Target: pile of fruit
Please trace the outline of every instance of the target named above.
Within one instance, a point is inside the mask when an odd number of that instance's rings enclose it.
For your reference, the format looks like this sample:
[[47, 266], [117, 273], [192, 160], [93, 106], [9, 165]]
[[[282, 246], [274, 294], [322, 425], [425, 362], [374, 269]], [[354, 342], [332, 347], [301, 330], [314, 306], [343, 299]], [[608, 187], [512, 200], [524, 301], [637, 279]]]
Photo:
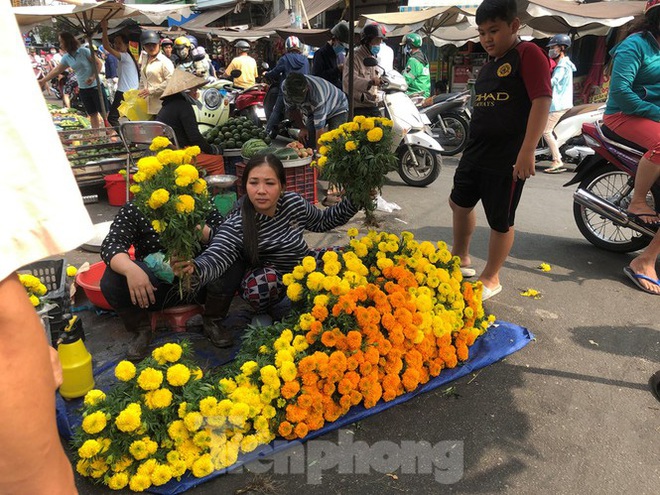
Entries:
[[267, 135], [264, 129], [257, 126], [247, 118], [243, 117], [229, 118], [225, 123], [220, 124], [210, 130], [203, 133], [203, 137], [207, 140], [209, 144], [214, 144], [226, 149], [240, 149], [248, 141], [255, 138], [263, 140], [266, 144], [270, 144], [271, 140]]
[[78, 113], [76, 109], [71, 109], [63, 107], [59, 107], [50, 103], [48, 106], [53, 122], [58, 129], [61, 130], [82, 129], [91, 127], [89, 119]]

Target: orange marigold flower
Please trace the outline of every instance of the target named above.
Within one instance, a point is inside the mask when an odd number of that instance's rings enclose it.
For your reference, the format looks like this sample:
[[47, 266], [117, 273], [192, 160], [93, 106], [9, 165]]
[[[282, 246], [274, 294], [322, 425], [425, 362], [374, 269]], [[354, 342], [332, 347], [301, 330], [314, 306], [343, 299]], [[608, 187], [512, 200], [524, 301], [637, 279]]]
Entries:
[[310, 386], [316, 384], [319, 379], [317, 374], [313, 372], [309, 372], [302, 374], [302, 381], [304, 385], [306, 385]]
[[316, 366], [316, 362], [313, 356], [306, 356], [299, 361], [298, 367], [298, 371], [303, 374], [310, 372], [314, 370]]
[[384, 313], [381, 318], [381, 323], [384, 328], [388, 330], [392, 330], [393, 329], [396, 322], [395, 316], [389, 313]]
[[458, 345], [456, 349], [457, 356], [458, 360], [462, 361], [466, 361], [468, 359], [469, 353], [467, 345]]
[[282, 396], [286, 399], [290, 399], [294, 397], [298, 393], [300, 389], [300, 385], [297, 380], [293, 380], [285, 383], [282, 387], [280, 392]]
[[340, 399], [340, 405], [343, 410], [349, 410], [352, 404], [350, 394], [344, 394]]
[[405, 337], [409, 340], [413, 341], [416, 337], [417, 333], [417, 327], [411, 324], [408, 324], [403, 326], [403, 333]]
[[305, 334], [305, 337], [306, 341], [309, 345], [313, 345], [316, 342], [318, 334], [318, 333], [311, 331], [310, 331]]
[[305, 420], [307, 413], [306, 409], [300, 407], [292, 404], [291, 404], [286, 407], [286, 419], [292, 423], [297, 423], [301, 421]]
[[321, 321], [315, 321], [311, 323], [310, 327], [310, 331], [312, 331], [318, 334], [323, 330], [323, 327]]
[[348, 348], [352, 350], [356, 350], [359, 349], [362, 343], [362, 336], [360, 332], [353, 330], [348, 332], [347, 336], [347, 340]]
[[336, 339], [335, 334], [331, 331], [324, 331], [321, 337], [321, 341], [325, 347], [334, 347], [336, 343]]
[[418, 387], [420, 375], [418, 370], [413, 368], [407, 368], [402, 377], [402, 382], [404, 387], [407, 391], [411, 391]]
[[320, 322], [324, 321], [328, 316], [328, 311], [326, 307], [325, 306], [321, 306], [315, 305], [312, 310], [311, 313], [313, 317]]
[[353, 386], [352, 381], [346, 378], [344, 378], [338, 382], [337, 388], [338, 392], [342, 395], [346, 395], [350, 393], [351, 390], [353, 390]]
[[372, 347], [367, 348], [365, 352], [364, 351], [365, 360], [374, 365], [378, 364], [378, 363], [380, 356], [378, 349], [377, 350], [374, 346], [370, 346]]
[[293, 430], [293, 427], [291, 423], [287, 421], [282, 421], [284, 422], [281, 422], [278, 428], [278, 433], [283, 437], [285, 437], [291, 434]]
[[323, 393], [329, 396], [330, 396], [335, 392], [336, 388], [334, 383], [328, 381], [324, 384], [323, 389]]
[[302, 422], [295, 426], [295, 433], [297, 437], [302, 439], [303, 438], [308, 434], [308, 425], [303, 422]]
[[353, 405], [358, 405], [362, 400], [362, 395], [359, 391], [355, 390], [350, 391], [351, 403]]
[[308, 409], [312, 406], [313, 402], [313, 399], [311, 395], [307, 394], [303, 394], [298, 397], [297, 402], [298, 406], [304, 409]]
[[430, 362], [428, 366], [429, 372], [431, 376], [435, 377], [439, 375], [443, 367], [444, 363], [441, 358], [436, 358]]
[[390, 352], [392, 348], [392, 343], [387, 339], [383, 338], [379, 341], [378, 346], [378, 350], [381, 356], [386, 356]]

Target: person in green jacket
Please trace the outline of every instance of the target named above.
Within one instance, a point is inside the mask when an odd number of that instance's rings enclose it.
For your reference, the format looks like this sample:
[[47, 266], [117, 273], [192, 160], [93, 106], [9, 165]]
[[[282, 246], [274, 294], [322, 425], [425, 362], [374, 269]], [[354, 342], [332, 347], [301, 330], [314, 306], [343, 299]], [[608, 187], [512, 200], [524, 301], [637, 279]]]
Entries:
[[403, 75], [408, 85], [407, 94], [422, 93], [424, 97], [429, 97], [431, 84], [429, 62], [425, 54], [421, 51], [422, 41], [422, 37], [416, 33], [410, 33], [405, 36], [402, 44], [406, 46], [404, 50], [410, 55], [405, 69]]

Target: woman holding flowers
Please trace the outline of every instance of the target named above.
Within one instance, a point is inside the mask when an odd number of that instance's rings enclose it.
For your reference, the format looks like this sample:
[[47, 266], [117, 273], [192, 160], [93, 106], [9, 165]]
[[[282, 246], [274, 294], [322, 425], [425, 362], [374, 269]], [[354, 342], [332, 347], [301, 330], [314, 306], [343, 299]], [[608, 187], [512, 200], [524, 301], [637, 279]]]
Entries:
[[282, 276], [292, 270], [305, 257], [312, 253], [303, 236], [305, 230], [324, 232], [345, 224], [359, 211], [349, 199], [322, 211], [311, 204], [297, 193], [285, 191], [286, 175], [281, 161], [273, 155], [256, 156], [247, 163], [242, 179], [243, 188], [247, 191], [247, 196], [242, 198], [240, 210], [233, 212], [216, 231], [208, 248], [193, 260], [175, 265], [175, 272], [193, 274], [202, 285], [212, 282], [222, 287], [227, 296], [226, 311], [236, 290], [240, 288], [242, 297], [258, 312], [269, 312], [276, 320], [278, 315], [273, 315], [273, 306], [285, 298], [285, 289], [282, 283]]

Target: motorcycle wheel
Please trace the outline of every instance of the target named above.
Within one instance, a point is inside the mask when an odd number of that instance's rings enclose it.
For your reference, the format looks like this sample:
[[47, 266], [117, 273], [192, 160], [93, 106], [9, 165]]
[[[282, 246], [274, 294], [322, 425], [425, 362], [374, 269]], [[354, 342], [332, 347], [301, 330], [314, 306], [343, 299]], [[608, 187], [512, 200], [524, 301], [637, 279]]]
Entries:
[[[431, 124], [433, 136], [443, 148], [441, 155], [446, 156], [453, 156], [463, 151], [467, 144], [469, 128], [469, 123], [465, 117], [461, 115], [452, 113], [444, 115], [438, 115], [438, 118]], [[442, 128], [437, 120], [442, 118], [448, 131], [447, 134], [443, 133]]]
[[[631, 229], [618, 224], [575, 202], [573, 208], [575, 222], [582, 235], [595, 246], [608, 251], [620, 253], [626, 253], [644, 249], [652, 239]], [[624, 196], [624, 192], [628, 187], [630, 176], [609, 162], [603, 162], [603, 166], [595, 169], [581, 181], [579, 187], [600, 197], [623, 209], [628, 207], [632, 194], [632, 190]], [[660, 196], [650, 191], [646, 199], [650, 206], [654, 208], [660, 204]]]
[[409, 185], [417, 187], [423, 187], [432, 183], [438, 176], [441, 170], [442, 163], [441, 156], [434, 151], [415, 145], [410, 145], [417, 160], [418, 166], [413, 160], [408, 146], [403, 146], [399, 153], [399, 163], [398, 172], [401, 178]]
[[262, 126], [262, 123], [254, 107], [249, 107], [249, 108], [240, 112], [239, 111], [239, 116], [243, 116], [247, 118], [252, 121], [252, 122], [255, 126], [260, 127]]

